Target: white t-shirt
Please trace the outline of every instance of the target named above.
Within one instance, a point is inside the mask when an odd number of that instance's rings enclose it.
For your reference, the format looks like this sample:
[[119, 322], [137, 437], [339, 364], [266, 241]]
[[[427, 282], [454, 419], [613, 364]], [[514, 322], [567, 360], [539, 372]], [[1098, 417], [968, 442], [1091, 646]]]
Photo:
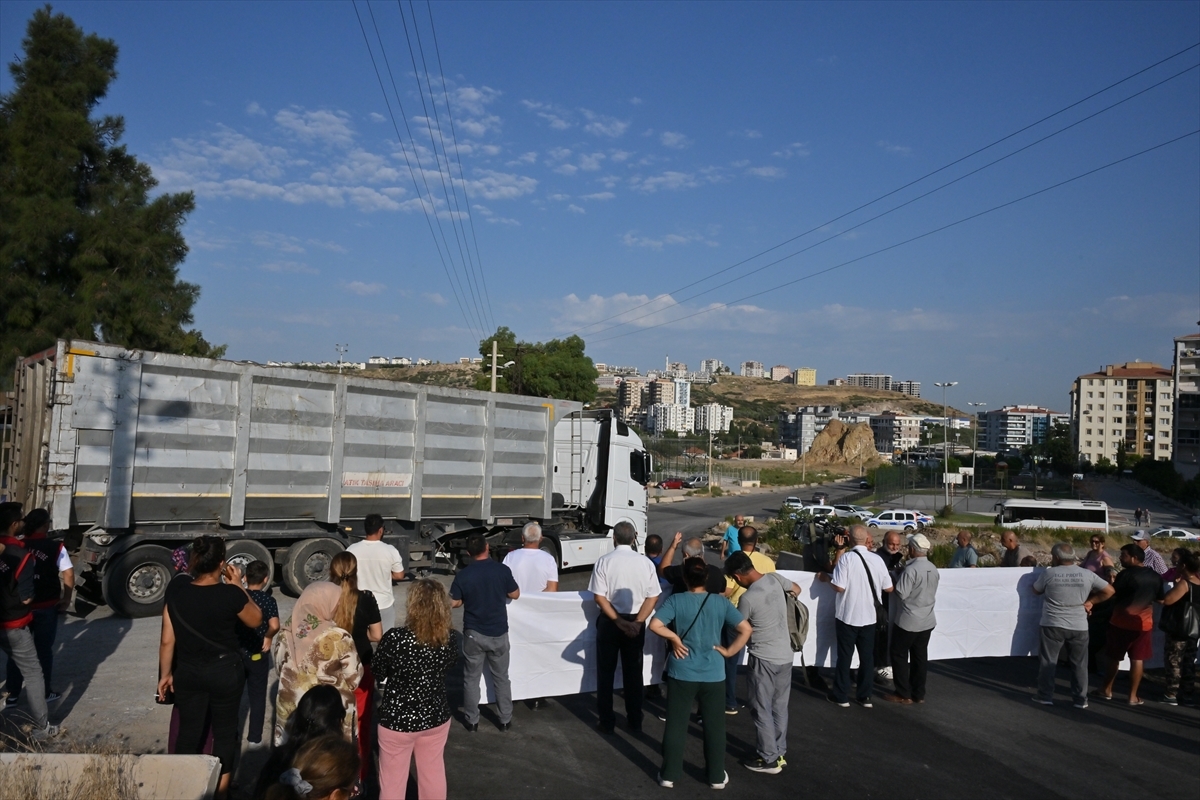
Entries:
[[73, 568], [73, 564], [64, 546], [59, 551], [57, 562], [57, 566], [59, 573], [74, 569]]
[[368, 590], [372, 592], [380, 609], [390, 608], [395, 602], [392, 583], [392, 572], [402, 572], [404, 567], [399, 552], [395, 547], [380, 540], [362, 540], [350, 545], [347, 549], [357, 560], [358, 584], [359, 590]]
[[539, 549], [522, 547], [511, 551], [504, 557], [503, 564], [509, 567], [519, 587], [522, 594], [544, 592], [549, 582], [557, 583], [559, 579], [556, 561], [549, 553]]
[[[882, 593], [893, 586], [884, 561], [861, 544], [840, 557], [834, 569], [831, 583], [845, 590], [837, 593], [835, 601], [835, 618], [848, 625], [858, 627], [874, 625], [876, 621], [875, 600], [882, 601]], [[875, 599], [872, 594], [863, 560], [865, 561], [875, 585]]]
[[618, 545], [615, 549], [598, 560], [593, 570], [588, 590], [607, 599], [618, 614], [633, 614], [639, 611], [644, 600], [662, 594], [659, 579], [653, 562], [642, 554], [635, 552], [627, 545]]

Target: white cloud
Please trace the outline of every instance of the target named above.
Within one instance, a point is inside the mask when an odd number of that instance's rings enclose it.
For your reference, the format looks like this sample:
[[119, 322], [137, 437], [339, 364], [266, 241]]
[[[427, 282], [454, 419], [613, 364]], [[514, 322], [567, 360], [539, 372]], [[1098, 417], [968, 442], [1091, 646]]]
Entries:
[[438, 306], [444, 306], [447, 302], [445, 298], [439, 293], [422, 293], [421, 296], [425, 300]]
[[557, 161], [561, 161], [569, 158], [572, 152], [570, 149], [562, 147], [557, 147], [549, 150], [547, 154], [550, 158]]
[[668, 245], [684, 245], [692, 243], [702, 243], [711, 247], [719, 246], [717, 242], [710, 240], [702, 235], [693, 233], [683, 234], [668, 234], [657, 238], [637, 235], [636, 230], [624, 234], [621, 238], [622, 243], [630, 247], [638, 247], [659, 250]]
[[522, 164], [531, 164], [536, 162], [538, 155], [537, 151], [530, 151], [507, 163], [510, 166], [516, 166]]
[[786, 171], [779, 167], [773, 166], [763, 166], [759, 167], [752, 167], [746, 170], [747, 174], [766, 179], [778, 179], [786, 176]]
[[699, 187], [703, 182], [715, 183], [723, 179], [719, 171], [714, 168], [704, 168], [699, 176], [695, 173], [675, 171], [665, 171], [657, 175], [645, 178], [638, 176], [631, 180], [631, 184], [639, 191], [646, 193], [653, 193], [659, 190], [679, 190]]
[[276, 273], [304, 274], [313, 275], [319, 274], [318, 270], [302, 263], [287, 261], [276, 261], [258, 265], [260, 270]]
[[616, 195], [612, 192], [605, 191], [607, 192], [602, 192], [585, 195], [584, 194], [582, 199], [589, 200], [605, 201], [613, 199]]
[[598, 114], [586, 109], [580, 111], [589, 122], [583, 128], [594, 135], [612, 138], [620, 137], [628, 129], [630, 122], [622, 121], [612, 117]]
[[794, 157], [806, 157], [810, 155], [810, 150], [807, 143], [795, 142], [781, 148], [773, 153], [774, 156], [787, 159]]
[[250, 102], [245, 109], [246, 114], [253, 116], [265, 116], [266, 112], [258, 102]]
[[559, 329], [574, 329], [615, 316], [607, 325], [625, 322], [635, 328], [643, 328], [670, 322], [695, 311], [707, 309], [717, 313], [708, 313], [680, 321], [670, 327], [680, 330], [749, 330], [758, 333], [768, 333], [777, 328], [784, 315], [749, 304], [731, 306], [721, 303], [711, 303], [707, 305], [681, 304], [668, 294], [651, 297], [647, 295], [633, 295], [622, 292], [608, 297], [592, 295], [583, 300], [574, 294], [553, 301], [550, 311], [554, 326]]
[[553, 169], [556, 172], [568, 176], [573, 175], [577, 172], [579, 168], [572, 164], [561, 164]]
[[455, 87], [451, 94], [452, 102], [457, 110], [476, 116], [481, 116], [487, 113], [485, 107], [495, 101], [502, 93], [487, 86], [478, 87], [470, 86]]
[[280, 127], [305, 141], [320, 141], [332, 144], [348, 144], [354, 137], [349, 121], [349, 115], [344, 112], [321, 110], [309, 111], [294, 107], [279, 111], [275, 116], [275, 121]]
[[912, 153], [912, 148], [907, 146], [891, 143], [885, 140], [879, 140], [876, 145], [883, 149], [887, 152], [903, 156], [910, 156]]
[[644, 101], [639, 97], [634, 97], [630, 98], [629, 102], [633, 105], [641, 105]]
[[571, 199], [571, 195], [562, 193], [557, 193], [549, 195], [548, 199], [558, 202], [565, 201]]
[[374, 122], [379, 123], [385, 122], [387, 118], [383, 115], [376, 112], [370, 112], [368, 115], [369, 119]]
[[344, 288], [351, 293], [361, 296], [378, 295], [386, 288], [384, 284], [380, 283], [367, 283], [359, 281], [354, 281], [344, 284]]
[[748, 139], [758, 139], [762, 137], [762, 135], [760, 131], [752, 129], [745, 129], [737, 131], [730, 131], [730, 136], [736, 136]]
[[580, 214], [584, 214], [586, 213], [585, 209], [575, 204], [571, 204], [567, 206], [567, 210], [573, 213]]
[[683, 149], [691, 145], [692, 141], [682, 133], [665, 131], [660, 134], [660, 141], [664, 146], [675, 149]]
[[550, 104], [527, 100], [522, 100], [522, 105], [533, 112], [540, 118], [546, 121], [553, 130], [565, 130], [573, 126], [568, 119], [570, 113], [565, 110], [554, 106]]
[[534, 178], [489, 170], [475, 170], [477, 178], [467, 181], [467, 186], [471, 194], [488, 200], [507, 199], [513, 199], [535, 191], [538, 183]]
[[611, 152], [610, 158], [612, 161], [620, 163], [625, 161], [631, 157], [632, 153], [621, 150], [616, 150]]
[[606, 156], [602, 153], [593, 153], [589, 155], [584, 154], [580, 156], [579, 165], [580, 169], [587, 171], [598, 171], [601, 167], [600, 163]]
[[612, 175], [607, 175], [595, 179], [607, 189], [611, 189], [614, 188], [621, 183], [622, 179], [620, 177]]

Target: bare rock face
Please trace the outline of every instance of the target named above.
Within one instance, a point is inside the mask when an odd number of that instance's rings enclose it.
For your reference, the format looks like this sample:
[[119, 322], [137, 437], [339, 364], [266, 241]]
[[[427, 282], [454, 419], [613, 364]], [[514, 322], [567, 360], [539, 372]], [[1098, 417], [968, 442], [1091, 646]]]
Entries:
[[875, 447], [873, 435], [869, 425], [862, 423], [850, 426], [835, 418], [816, 436], [808, 453], [809, 458], [820, 462], [871, 465], [879, 460]]

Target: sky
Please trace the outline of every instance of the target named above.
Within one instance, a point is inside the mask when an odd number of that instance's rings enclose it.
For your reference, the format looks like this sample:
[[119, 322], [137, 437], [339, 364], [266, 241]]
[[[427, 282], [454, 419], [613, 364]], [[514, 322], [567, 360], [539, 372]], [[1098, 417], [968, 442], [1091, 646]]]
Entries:
[[[924, 396], [940, 400], [934, 381], [954, 381], [950, 403], [1037, 404], [1064, 411], [1072, 378], [1124, 360], [1170, 362], [1173, 337], [1196, 332], [1200, 311], [1200, 47], [1200, 3], [388, 3], [125, 3], [55, 3], [82, 27], [120, 45], [119, 74], [98, 112], [124, 115], [128, 149], [151, 166], [162, 191], [193, 191], [197, 205], [183, 229], [190, 248], [180, 276], [201, 286], [195, 325], [237, 360], [335, 360], [341, 343], [352, 361], [378, 355], [449, 360], [478, 353], [479, 341], [502, 324], [528, 342], [579, 334], [595, 361], [651, 369], [670, 359], [697, 369], [702, 358], [816, 368], [819, 382], [859, 371], [923, 382]], [[19, 56], [26, 22], [40, 3], [0, 2], [0, 54], [8, 64]], [[6, 69], [0, 92], [13, 89]]]

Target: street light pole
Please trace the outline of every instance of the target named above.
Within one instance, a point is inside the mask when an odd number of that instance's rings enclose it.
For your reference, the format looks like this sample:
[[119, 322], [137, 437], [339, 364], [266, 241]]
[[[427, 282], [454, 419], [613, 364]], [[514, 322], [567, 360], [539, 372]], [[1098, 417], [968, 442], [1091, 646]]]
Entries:
[[948, 408], [946, 390], [950, 387], [956, 386], [958, 381], [949, 381], [947, 382], [935, 382], [935, 386], [943, 389], [943, 403], [944, 407], [943, 432], [943, 478], [945, 498], [944, 506], [950, 506], [949, 496], [948, 471]]
[[[973, 436], [972, 459], [971, 492], [970, 496], [973, 496], [976, 478], [975, 469], [976, 468], [977, 448], [978, 438], [977, 438], [979, 418], [979, 412], [977, 412], [973, 423]], [[968, 406], [976, 408], [981, 408], [987, 405], [982, 402], [969, 402]], [[968, 501], [968, 509], [969, 507], [969, 499]]]

